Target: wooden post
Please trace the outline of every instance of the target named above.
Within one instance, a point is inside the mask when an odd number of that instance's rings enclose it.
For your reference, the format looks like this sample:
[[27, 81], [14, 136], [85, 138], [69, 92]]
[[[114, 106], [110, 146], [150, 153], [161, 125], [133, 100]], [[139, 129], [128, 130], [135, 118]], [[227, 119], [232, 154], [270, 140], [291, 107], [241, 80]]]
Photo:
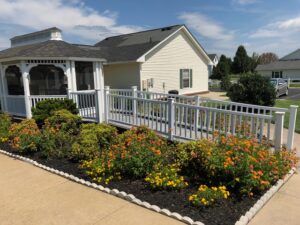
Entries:
[[105, 86], [104, 89], [104, 101], [105, 105], [104, 103], [105, 118], [105, 122], [108, 123], [109, 121], [109, 113], [110, 107], [109, 96], [109, 92], [110, 88], [109, 86]]
[[294, 140], [294, 136], [296, 120], [298, 106], [294, 105], [290, 105], [290, 111], [289, 124], [288, 133], [287, 146], [287, 150], [291, 151], [294, 147], [293, 144]]
[[173, 140], [174, 128], [175, 117], [174, 104], [175, 101], [174, 98], [168, 98], [168, 132], [167, 130], [168, 134], [168, 139], [172, 141]]
[[133, 121], [134, 125], [136, 125], [137, 113], [137, 99], [136, 101], [137, 95], [137, 86], [133, 86], [131, 87], [132, 91], [132, 97], [133, 97], [132, 101], [132, 105]]
[[282, 146], [283, 142], [283, 128], [284, 118], [285, 112], [275, 112], [275, 128], [274, 142], [275, 150], [280, 150]]

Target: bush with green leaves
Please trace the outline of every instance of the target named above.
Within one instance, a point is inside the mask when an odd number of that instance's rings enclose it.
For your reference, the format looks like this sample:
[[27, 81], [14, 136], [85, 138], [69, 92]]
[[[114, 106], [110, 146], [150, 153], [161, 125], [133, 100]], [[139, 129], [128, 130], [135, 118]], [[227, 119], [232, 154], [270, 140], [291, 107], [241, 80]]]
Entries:
[[110, 144], [113, 143], [117, 135], [117, 131], [115, 127], [109, 125], [104, 123], [100, 124], [95, 124], [91, 123], [89, 124], [82, 124], [80, 130], [80, 134], [76, 142], [72, 146], [70, 158], [76, 161], [83, 160], [89, 160], [94, 158], [98, 156], [101, 151], [109, 148]]
[[222, 77], [220, 85], [222, 90], [225, 91], [229, 90], [231, 86], [231, 81], [229, 75], [226, 75]]
[[41, 133], [34, 119], [26, 119], [19, 123], [13, 123], [10, 128], [9, 133], [9, 142], [12, 148], [17, 151], [26, 153], [33, 152], [37, 151], [38, 149], [39, 144], [41, 140]]
[[42, 124], [46, 118], [50, 117], [54, 112], [58, 110], [65, 109], [69, 111], [73, 114], [77, 115], [79, 111], [78, 110], [76, 107], [76, 104], [72, 101], [74, 100], [66, 99], [47, 99], [42, 101], [41, 101], [36, 104], [36, 107], [32, 108], [32, 111], [33, 119], [35, 119], [38, 124]]
[[7, 114], [0, 113], [0, 142], [4, 142], [8, 140], [9, 135], [9, 131], [11, 124], [12, 124], [11, 117]]
[[271, 83], [269, 78], [256, 74], [250, 74], [241, 76], [237, 83], [232, 85], [227, 92], [227, 96], [229, 97], [231, 101], [252, 104], [267, 106], [274, 106], [276, 98], [276, 94], [274, 86]]
[[46, 119], [42, 131], [42, 140], [39, 146], [43, 156], [47, 158], [60, 158], [67, 157], [70, 153], [71, 147], [75, 140], [76, 140], [76, 136], [79, 132], [79, 125], [81, 121], [81, 118], [64, 109], [60, 110], [54, 112], [53, 115]]

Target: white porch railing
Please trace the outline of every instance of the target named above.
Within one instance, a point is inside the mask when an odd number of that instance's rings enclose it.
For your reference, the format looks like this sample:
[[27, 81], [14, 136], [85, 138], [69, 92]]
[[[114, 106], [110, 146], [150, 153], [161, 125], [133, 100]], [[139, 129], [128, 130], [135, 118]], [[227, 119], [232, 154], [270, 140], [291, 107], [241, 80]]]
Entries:
[[86, 91], [82, 91], [70, 92], [69, 91], [68, 98], [73, 100], [76, 104], [77, 107], [79, 111], [79, 115], [86, 120], [97, 121], [99, 121], [99, 118], [100, 110], [98, 105], [100, 96], [99, 95], [99, 91], [95, 90], [90, 90]]
[[49, 99], [63, 99], [67, 98], [67, 95], [45, 95], [47, 96], [43, 95], [32, 95], [29, 97], [30, 103], [30, 107], [33, 108], [31, 107], [36, 107], [36, 104], [41, 101]]

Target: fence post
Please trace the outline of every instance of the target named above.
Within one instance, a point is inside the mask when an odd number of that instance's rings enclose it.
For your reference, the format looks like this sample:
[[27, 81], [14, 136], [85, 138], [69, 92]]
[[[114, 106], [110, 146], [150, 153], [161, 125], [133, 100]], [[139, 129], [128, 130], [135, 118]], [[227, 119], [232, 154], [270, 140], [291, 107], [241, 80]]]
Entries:
[[67, 99], [71, 99], [70, 93], [71, 91], [71, 89], [67, 89]]
[[174, 98], [168, 98], [168, 139], [172, 141], [173, 140], [174, 128], [175, 117], [174, 104], [175, 101]]
[[136, 124], [137, 112], [137, 99], [136, 101], [137, 95], [137, 86], [133, 86], [131, 87], [132, 91], [132, 98], [133, 96], [132, 105], [133, 121], [134, 125]]
[[95, 89], [95, 107], [96, 119], [98, 123], [101, 123], [103, 121], [101, 113], [101, 90], [99, 89]]
[[110, 88], [109, 86], [105, 86], [104, 89], [104, 101], [105, 105], [104, 103], [105, 110], [104, 108], [105, 116], [105, 122], [108, 123], [109, 121], [109, 113], [110, 107], [109, 96]]
[[288, 133], [287, 146], [287, 150], [292, 150], [294, 146], [293, 147], [294, 137], [295, 127], [297, 112], [298, 106], [294, 105], [290, 105], [290, 115], [289, 122]]
[[282, 146], [283, 142], [283, 128], [284, 118], [285, 112], [275, 112], [275, 128], [274, 142], [275, 150], [280, 150]]

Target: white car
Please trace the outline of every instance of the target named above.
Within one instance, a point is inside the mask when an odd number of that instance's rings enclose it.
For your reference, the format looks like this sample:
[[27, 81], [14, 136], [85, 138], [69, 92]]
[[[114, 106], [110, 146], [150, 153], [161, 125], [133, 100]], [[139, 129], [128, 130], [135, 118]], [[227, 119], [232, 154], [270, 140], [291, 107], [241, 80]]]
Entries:
[[288, 83], [284, 80], [280, 78], [272, 78], [270, 81], [274, 87], [276, 91], [276, 96], [277, 98], [283, 95], [288, 95]]

